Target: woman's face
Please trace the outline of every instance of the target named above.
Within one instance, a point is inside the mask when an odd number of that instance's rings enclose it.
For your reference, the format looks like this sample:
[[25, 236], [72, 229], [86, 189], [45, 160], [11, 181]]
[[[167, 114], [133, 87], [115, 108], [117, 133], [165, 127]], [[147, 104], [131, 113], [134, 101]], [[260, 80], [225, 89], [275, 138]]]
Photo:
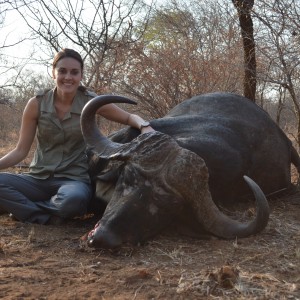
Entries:
[[81, 64], [75, 59], [70, 57], [66, 57], [61, 59], [57, 62], [56, 66], [53, 70], [53, 77], [56, 83], [57, 88], [58, 92], [70, 94], [71, 93], [76, 93], [77, 89], [80, 84], [80, 82], [82, 79], [82, 73]]

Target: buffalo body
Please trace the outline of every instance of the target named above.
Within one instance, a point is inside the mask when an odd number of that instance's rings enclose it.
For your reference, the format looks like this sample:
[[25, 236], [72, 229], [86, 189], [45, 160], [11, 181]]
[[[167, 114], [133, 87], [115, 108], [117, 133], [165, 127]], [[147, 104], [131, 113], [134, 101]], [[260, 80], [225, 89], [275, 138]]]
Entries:
[[[94, 246], [101, 246], [113, 247], [129, 241], [135, 243], [146, 240], [157, 233], [175, 220], [184, 222], [194, 229], [204, 227], [205, 231], [224, 238], [243, 237], [261, 231], [267, 224], [269, 213], [268, 206], [263, 193], [271, 194], [291, 188], [291, 162], [299, 169], [300, 159], [290, 140], [265, 111], [248, 99], [231, 93], [213, 93], [194, 97], [179, 104], [163, 118], [152, 120], [151, 125], [158, 133], [140, 135], [138, 130], [131, 128], [122, 129], [107, 139], [99, 132], [92, 117], [100, 105], [112, 102], [125, 102], [123, 97], [103, 96], [93, 99], [82, 113], [82, 128], [89, 150], [92, 175], [96, 181], [96, 196], [108, 205], [103, 216], [89, 236], [89, 243]], [[221, 213], [215, 204], [226, 203], [235, 203], [251, 192], [255, 194], [257, 205], [257, 216], [252, 222], [244, 224], [230, 219]]]

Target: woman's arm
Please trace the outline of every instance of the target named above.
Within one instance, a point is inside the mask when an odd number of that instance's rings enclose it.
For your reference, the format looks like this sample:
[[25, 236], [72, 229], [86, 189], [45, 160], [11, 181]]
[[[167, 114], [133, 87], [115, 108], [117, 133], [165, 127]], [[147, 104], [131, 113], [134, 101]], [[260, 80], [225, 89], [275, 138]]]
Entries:
[[28, 154], [34, 139], [36, 131], [37, 126], [38, 114], [38, 102], [36, 98], [31, 98], [28, 102], [23, 112], [22, 121], [19, 138], [18, 142], [15, 148], [3, 157], [0, 160], [0, 170], [8, 168], [13, 166], [25, 159]]
[[126, 125], [139, 129], [143, 133], [154, 131], [154, 130], [150, 125], [146, 127], [141, 127], [141, 126], [145, 121], [139, 116], [135, 114], [131, 114], [125, 111], [117, 106], [113, 104], [107, 104], [100, 108], [97, 112], [99, 114], [107, 119]]

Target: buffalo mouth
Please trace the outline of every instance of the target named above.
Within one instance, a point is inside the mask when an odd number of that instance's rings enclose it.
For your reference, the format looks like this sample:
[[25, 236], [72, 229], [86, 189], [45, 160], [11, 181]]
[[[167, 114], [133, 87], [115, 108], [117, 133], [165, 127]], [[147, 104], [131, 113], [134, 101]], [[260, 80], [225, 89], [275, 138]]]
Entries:
[[89, 232], [87, 238], [87, 245], [91, 247], [112, 249], [120, 247], [123, 243], [123, 240], [117, 235], [112, 232], [113, 231], [103, 230], [103, 229], [101, 225], [101, 221], [100, 221], [95, 225], [94, 229]]

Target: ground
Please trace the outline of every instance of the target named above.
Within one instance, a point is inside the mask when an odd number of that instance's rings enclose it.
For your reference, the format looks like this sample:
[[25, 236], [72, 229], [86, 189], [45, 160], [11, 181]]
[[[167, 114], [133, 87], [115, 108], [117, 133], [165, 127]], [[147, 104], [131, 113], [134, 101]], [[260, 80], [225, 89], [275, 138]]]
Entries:
[[[145, 245], [135, 247], [128, 245], [114, 251], [89, 248], [80, 238], [92, 228], [96, 221], [93, 217], [71, 221], [64, 225], [36, 225], [20, 223], [11, 219], [7, 214], [0, 216], [0, 299], [181, 299], [300, 299], [300, 192], [278, 199], [272, 200], [270, 221], [266, 229], [257, 235], [237, 240], [223, 240], [215, 238], [207, 240], [199, 240], [185, 237], [171, 231], [165, 232]], [[242, 210], [236, 210], [234, 214], [242, 214]], [[251, 215], [251, 209], [246, 213]]]

